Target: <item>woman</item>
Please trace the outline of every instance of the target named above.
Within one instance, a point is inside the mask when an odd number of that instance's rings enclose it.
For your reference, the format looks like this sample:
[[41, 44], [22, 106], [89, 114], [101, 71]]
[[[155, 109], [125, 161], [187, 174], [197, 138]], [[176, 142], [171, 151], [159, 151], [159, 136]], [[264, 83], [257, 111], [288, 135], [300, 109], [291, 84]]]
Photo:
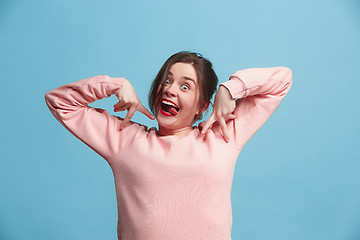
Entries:
[[[118, 207], [118, 238], [124, 240], [149, 240], [186, 239], [227, 240], [231, 239], [232, 216], [231, 199], [231, 191], [234, 168], [240, 151], [248, 141], [276, 109], [291, 87], [292, 81], [292, 72], [288, 67], [251, 68], [238, 71], [231, 75], [228, 81], [221, 84], [216, 93], [212, 114], [208, 120], [197, 127], [193, 125], [208, 107], [212, 96], [216, 89], [218, 80], [210, 62], [199, 54], [183, 51], [172, 55], [163, 65], [153, 83], [149, 98], [149, 104], [154, 116], [142, 105], [129, 81], [124, 78], [112, 78], [106, 75], [96, 76], [65, 85], [50, 91], [45, 95], [46, 103], [57, 120], [74, 135], [103, 157], [110, 165], [114, 175]], [[114, 93], [120, 101], [114, 105], [114, 111], [128, 111], [125, 119], [111, 115], [106, 110], [89, 107], [88, 104], [100, 99], [110, 97]], [[130, 121], [135, 111], [139, 111], [158, 122], [158, 129], [148, 127]]]

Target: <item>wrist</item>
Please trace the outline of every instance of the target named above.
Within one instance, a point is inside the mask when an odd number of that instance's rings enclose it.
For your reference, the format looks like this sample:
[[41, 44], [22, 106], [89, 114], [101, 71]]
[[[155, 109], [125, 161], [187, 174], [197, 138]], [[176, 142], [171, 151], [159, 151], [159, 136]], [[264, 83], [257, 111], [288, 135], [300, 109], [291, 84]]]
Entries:
[[227, 99], [232, 100], [236, 100], [236, 98], [233, 98], [230, 91], [225, 85], [221, 84], [219, 87], [218, 92], [220, 91], [224, 96], [227, 96]]
[[221, 82], [221, 86], [224, 86], [230, 93], [233, 100], [234, 98], [234, 100], [246, 97], [246, 88], [244, 82], [239, 79], [235, 77], [233, 77], [232, 79], [222, 83]]

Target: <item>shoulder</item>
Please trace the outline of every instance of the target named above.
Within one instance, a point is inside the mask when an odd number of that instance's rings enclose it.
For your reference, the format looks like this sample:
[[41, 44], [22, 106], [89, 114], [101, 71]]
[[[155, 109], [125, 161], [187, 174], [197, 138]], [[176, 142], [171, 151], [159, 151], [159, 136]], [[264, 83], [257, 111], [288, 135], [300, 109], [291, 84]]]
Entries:
[[121, 133], [128, 135], [134, 135], [148, 132], [148, 126], [135, 122], [131, 121], [130, 120], [128, 124], [124, 129], [120, 130], [120, 125], [123, 120], [123, 118], [117, 116], [113, 116], [119, 120], [119, 123], [116, 130], [120, 132]]

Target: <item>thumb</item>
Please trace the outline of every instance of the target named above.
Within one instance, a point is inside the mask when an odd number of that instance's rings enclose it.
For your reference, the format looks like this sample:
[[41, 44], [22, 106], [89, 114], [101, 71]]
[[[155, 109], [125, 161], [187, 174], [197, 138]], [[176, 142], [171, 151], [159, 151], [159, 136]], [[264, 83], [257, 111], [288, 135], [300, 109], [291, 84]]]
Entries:
[[120, 126], [120, 130], [124, 129], [127, 125], [130, 120], [134, 114], [136, 110], [134, 106], [133, 106], [129, 109], [128, 110], [128, 111], [125, 117]]
[[207, 128], [210, 128], [215, 121], [214, 116], [213, 118], [213, 113], [208, 120], [204, 123], [204, 127], [202, 128], [201, 133], [207, 133], [205, 132], [209, 129]]

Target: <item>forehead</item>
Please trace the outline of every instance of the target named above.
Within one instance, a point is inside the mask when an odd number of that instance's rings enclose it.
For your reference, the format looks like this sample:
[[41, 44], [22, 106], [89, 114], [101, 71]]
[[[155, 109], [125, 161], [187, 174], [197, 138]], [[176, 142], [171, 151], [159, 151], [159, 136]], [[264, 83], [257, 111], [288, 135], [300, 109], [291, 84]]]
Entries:
[[172, 75], [178, 78], [189, 78], [195, 81], [196, 82], [198, 81], [197, 77], [197, 73], [195, 68], [192, 64], [188, 63], [177, 62], [172, 65], [169, 70], [169, 75]]

